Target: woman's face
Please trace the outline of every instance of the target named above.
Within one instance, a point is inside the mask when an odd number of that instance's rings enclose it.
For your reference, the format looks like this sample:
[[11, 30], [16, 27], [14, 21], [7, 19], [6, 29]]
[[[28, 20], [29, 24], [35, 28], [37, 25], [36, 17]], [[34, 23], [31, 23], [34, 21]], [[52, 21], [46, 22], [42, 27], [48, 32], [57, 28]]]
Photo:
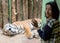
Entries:
[[52, 16], [52, 10], [51, 5], [46, 5], [46, 10], [45, 14], [46, 12], [46, 17], [48, 18]]

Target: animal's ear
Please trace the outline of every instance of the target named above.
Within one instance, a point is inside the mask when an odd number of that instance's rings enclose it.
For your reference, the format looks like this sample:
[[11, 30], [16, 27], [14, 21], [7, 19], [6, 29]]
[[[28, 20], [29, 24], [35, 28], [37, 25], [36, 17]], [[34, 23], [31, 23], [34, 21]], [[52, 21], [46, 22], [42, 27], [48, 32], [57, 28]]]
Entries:
[[36, 19], [34, 18], [33, 17], [32, 22], [35, 27], [38, 27], [38, 23]]

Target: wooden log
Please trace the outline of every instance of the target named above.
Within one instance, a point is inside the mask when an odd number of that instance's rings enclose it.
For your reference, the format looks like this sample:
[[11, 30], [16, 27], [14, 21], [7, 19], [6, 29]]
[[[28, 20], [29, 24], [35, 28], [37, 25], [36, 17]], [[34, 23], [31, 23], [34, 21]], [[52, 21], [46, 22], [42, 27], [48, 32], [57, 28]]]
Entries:
[[2, 14], [3, 24], [4, 26], [7, 22], [8, 24], [8, 0], [3, 0], [5, 1], [2, 0]]
[[8, 0], [8, 22], [11, 23], [12, 23], [12, 8], [11, 10], [12, 7], [11, 3], [12, 5], [12, 0]]
[[34, 17], [33, 12], [33, 0], [28, 0], [28, 17], [29, 19]]
[[34, 18], [38, 17], [37, 16], [37, 0], [33, 0], [33, 10]]
[[20, 1], [22, 0], [17, 0], [15, 1], [16, 5], [15, 3], [17, 15], [16, 16], [16, 20], [19, 21], [21, 20], [20, 9]]
[[15, 22], [16, 20], [16, 13], [15, 4], [15, 0], [12, 0], [12, 22]]
[[3, 22], [2, 19], [2, 1], [0, 0], [0, 27], [1, 29], [3, 25], [2, 22]]
[[24, 20], [24, 16], [23, 9], [23, 0], [20, 0], [20, 14], [21, 20]]
[[24, 19], [28, 19], [28, 1], [27, 0], [23, 0], [23, 9], [24, 17], [23, 15]]
[[37, 18], [38, 18], [42, 19], [41, 18], [42, 7], [42, 0], [37, 0], [37, 7], [38, 5], [37, 10]]

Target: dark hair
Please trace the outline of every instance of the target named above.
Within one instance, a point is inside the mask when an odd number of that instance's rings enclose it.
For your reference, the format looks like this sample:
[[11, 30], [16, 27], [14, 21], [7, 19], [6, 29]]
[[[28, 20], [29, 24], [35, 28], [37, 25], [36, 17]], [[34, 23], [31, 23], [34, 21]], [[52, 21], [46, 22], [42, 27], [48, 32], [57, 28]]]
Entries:
[[58, 20], [59, 16], [59, 10], [56, 2], [55, 1], [51, 1], [51, 2], [46, 3], [46, 5], [51, 5], [52, 11], [52, 17], [57, 20]]

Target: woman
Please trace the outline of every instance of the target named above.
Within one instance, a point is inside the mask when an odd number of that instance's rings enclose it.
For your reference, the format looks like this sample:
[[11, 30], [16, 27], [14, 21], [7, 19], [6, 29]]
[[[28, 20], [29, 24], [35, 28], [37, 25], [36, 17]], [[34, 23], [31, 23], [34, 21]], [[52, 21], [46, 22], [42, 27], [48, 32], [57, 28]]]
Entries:
[[[44, 30], [38, 29], [38, 33], [39, 33], [39, 35], [43, 40], [47, 41], [47, 40], [50, 40], [53, 39], [53, 43], [59, 43], [58, 41], [60, 41], [58, 40], [58, 37], [60, 37], [59, 35], [56, 34], [60, 34], [60, 31], [59, 30], [60, 30], [59, 28], [60, 28], [60, 23], [58, 22], [58, 18], [59, 18], [59, 10], [58, 7], [56, 3], [57, 3], [52, 1], [52, 2], [48, 2], [48, 3], [46, 3], [46, 11], [45, 11], [46, 23], [45, 26], [42, 29]], [[57, 27], [56, 27], [57, 24]], [[55, 40], [55, 39], [57, 39]], [[56, 31], [55, 30], [56, 30]], [[57, 38], [56, 38], [57, 37]], [[50, 43], [50, 42], [49, 43]]]

